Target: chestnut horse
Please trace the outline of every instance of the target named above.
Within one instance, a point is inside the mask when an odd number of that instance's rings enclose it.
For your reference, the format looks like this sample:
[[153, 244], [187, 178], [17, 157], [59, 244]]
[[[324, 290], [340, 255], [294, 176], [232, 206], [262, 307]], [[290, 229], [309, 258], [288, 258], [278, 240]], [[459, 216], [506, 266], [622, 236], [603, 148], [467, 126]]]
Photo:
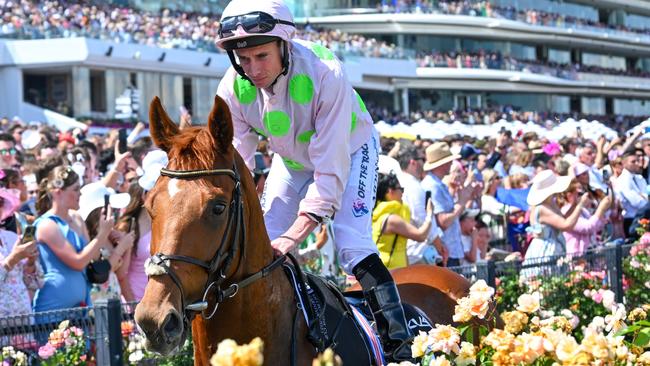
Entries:
[[[147, 198], [146, 207], [152, 218], [151, 257], [147, 266], [147, 273], [150, 277], [143, 297], [135, 312], [136, 322], [146, 337], [147, 348], [164, 355], [175, 351], [185, 341], [190, 319], [194, 345], [195, 365], [207, 365], [219, 342], [227, 337], [243, 344], [258, 336], [264, 341], [264, 359], [266, 365], [289, 365], [293, 316], [296, 312], [294, 291], [284, 271], [278, 267], [265, 227], [261, 208], [252, 178], [243, 160], [232, 145], [234, 131], [229, 110], [225, 102], [217, 96], [206, 126], [179, 129], [166, 113], [157, 97], [150, 104], [151, 135], [156, 145], [168, 153], [169, 163]], [[420, 265], [393, 271], [403, 300], [417, 306], [427, 314], [433, 323], [451, 324], [456, 300], [466, 295], [470, 286], [468, 281], [455, 273], [438, 267]], [[307, 329], [304, 318], [298, 317], [296, 353], [298, 365], [310, 365], [315, 354], [314, 347], [306, 340]], [[203, 315], [191, 316], [201, 311]]]

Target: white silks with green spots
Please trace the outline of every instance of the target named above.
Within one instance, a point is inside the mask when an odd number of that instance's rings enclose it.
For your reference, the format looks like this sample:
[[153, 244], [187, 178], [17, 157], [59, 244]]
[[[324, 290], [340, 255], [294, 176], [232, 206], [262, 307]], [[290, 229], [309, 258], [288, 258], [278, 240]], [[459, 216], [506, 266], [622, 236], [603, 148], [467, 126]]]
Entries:
[[350, 176], [352, 154], [370, 141], [374, 129], [372, 120], [363, 101], [347, 79], [341, 63], [331, 51], [322, 45], [302, 40], [292, 40], [289, 45], [290, 63], [288, 73], [279, 77], [271, 90], [257, 88], [249, 81], [243, 78], [231, 67], [221, 81], [217, 92], [228, 104], [231, 110], [235, 131], [234, 144], [250, 168], [254, 168], [254, 155], [260, 135], [268, 138], [271, 150], [280, 155], [284, 166], [289, 170], [311, 173], [314, 179], [300, 203], [300, 211], [309, 212], [322, 217], [330, 217], [341, 208], [342, 195]]

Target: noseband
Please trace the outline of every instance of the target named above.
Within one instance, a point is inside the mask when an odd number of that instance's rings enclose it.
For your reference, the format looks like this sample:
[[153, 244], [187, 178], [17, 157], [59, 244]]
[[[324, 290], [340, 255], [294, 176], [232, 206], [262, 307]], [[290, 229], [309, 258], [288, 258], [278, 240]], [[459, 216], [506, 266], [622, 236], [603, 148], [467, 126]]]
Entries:
[[[236, 165], [233, 163], [233, 169], [185, 170], [177, 170], [161, 169], [161, 176], [179, 179], [192, 179], [220, 175], [226, 175], [232, 178], [235, 184], [229, 209], [226, 231], [222, 237], [220, 246], [215, 254], [209, 262], [204, 261], [188, 256], [157, 253], [151, 256], [145, 264], [147, 276], [169, 275], [181, 294], [181, 302], [184, 322], [191, 320], [196, 312], [201, 312], [205, 320], [214, 317], [220, 303], [235, 296], [239, 290], [261, 278], [265, 277], [284, 262], [284, 256], [278, 258], [266, 267], [238, 282], [231, 283], [225, 290], [220, 289], [232, 264], [239, 245], [239, 258], [237, 267], [233, 273], [237, 272], [241, 263], [245, 260], [244, 247], [246, 240], [246, 231], [243, 213], [243, 205], [240, 178]], [[183, 262], [199, 266], [208, 272], [208, 279], [205, 285], [202, 300], [186, 306], [184, 291], [179, 277], [171, 268], [171, 261]], [[208, 308], [208, 296], [211, 290], [216, 293], [216, 300], [213, 310], [208, 314], [204, 313]], [[227, 249], [225, 245], [227, 238], [233, 236], [231, 244]]]

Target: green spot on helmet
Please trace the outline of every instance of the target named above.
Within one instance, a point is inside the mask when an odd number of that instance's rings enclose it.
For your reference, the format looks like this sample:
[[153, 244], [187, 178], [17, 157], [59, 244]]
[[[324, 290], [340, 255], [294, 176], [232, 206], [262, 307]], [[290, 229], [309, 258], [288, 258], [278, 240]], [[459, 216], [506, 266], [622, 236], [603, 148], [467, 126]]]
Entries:
[[297, 74], [290, 80], [289, 85], [289, 91], [290, 95], [294, 102], [301, 104], [305, 104], [309, 103], [312, 99], [314, 94], [314, 84], [312, 80], [308, 75], [304, 74]]
[[304, 165], [303, 165], [300, 163], [293, 160], [287, 158], [283, 158], [283, 160], [286, 166], [290, 169], [299, 171], [304, 170]]
[[367, 112], [368, 112], [367, 108], [365, 105], [365, 104], [360, 96], [356, 90], [353, 92], [355, 92], [359, 106], [362, 112], [366, 113]]
[[276, 137], [280, 137], [284, 136], [289, 132], [291, 125], [291, 121], [289, 116], [285, 112], [279, 111], [270, 111], [265, 114], [263, 120], [265, 126], [267, 131], [269, 131], [270, 135]]
[[297, 140], [300, 143], [310, 143], [308, 142], [312, 139], [310, 138], [317, 132], [314, 130], [309, 130], [298, 135]]
[[311, 46], [312, 51], [322, 60], [333, 60], [334, 58], [334, 54], [327, 48], [326, 47], [316, 43], [313, 43]]
[[235, 80], [234, 85], [234, 91], [235, 95], [241, 104], [250, 104], [254, 102], [257, 95], [257, 91], [251, 82], [245, 79], [238, 75]]
[[351, 123], [351, 132], [355, 130], [357, 125], [357, 114], [354, 112], [352, 112]]
[[265, 137], [268, 137], [267, 133], [263, 130], [258, 128], [253, 128], [254, 131], [258, 134]]

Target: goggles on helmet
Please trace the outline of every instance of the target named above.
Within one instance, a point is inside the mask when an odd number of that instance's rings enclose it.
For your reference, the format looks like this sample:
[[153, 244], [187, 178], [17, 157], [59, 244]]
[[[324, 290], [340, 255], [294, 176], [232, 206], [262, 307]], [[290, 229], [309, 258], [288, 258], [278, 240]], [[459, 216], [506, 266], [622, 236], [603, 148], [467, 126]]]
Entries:
[[219, 33], [220, 38], [227, 38], [233, 36], [236, 29], [240, 24], [247, 33], [263, 34], [272, 31], [276, 24], [281, 24], [290, 25], [295, 27], [295, 23], [287, 21], [273, 18], [270, 14], [260, 11], [257, 11], [246, 14], [228, 17], [221, 20], [218, 33]]

